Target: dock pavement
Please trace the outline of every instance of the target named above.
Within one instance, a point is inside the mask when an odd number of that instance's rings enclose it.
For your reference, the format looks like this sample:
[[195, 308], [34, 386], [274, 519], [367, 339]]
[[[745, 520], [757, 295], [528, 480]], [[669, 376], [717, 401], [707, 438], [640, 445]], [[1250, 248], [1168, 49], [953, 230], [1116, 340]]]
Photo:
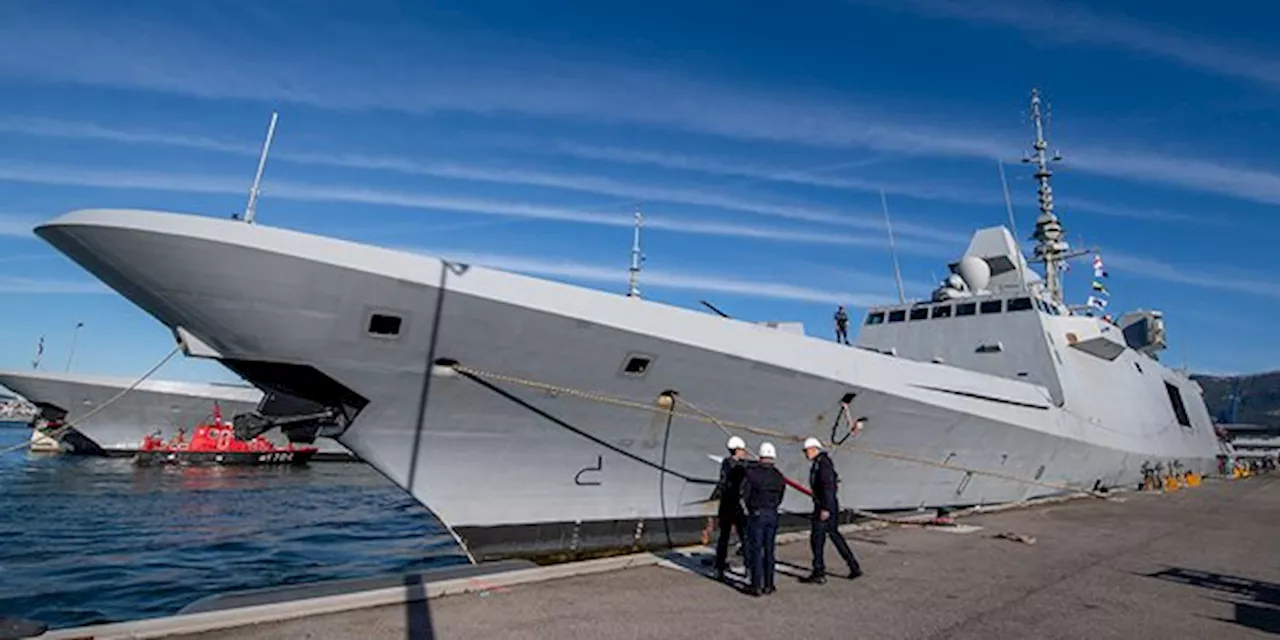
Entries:
[[[755, 598], [710, 578], [706, 547], [658, 555], [646, 554], [485, 575], [442, 586], [416, 587], [430, 598], [404, 603], [407, 587], [389, 604], [372, 592], [135, 622], [50, 632], [46, 638], [166, 637], [187, 640], [494, 638], [878, 638], [1247, 638], [1280, 636], [1280, 473], [1239, 480], [1206, 480], [1201, 486], [1170, 493], [1121, 492], [1110, 499], [1085, 498], [964, 517], [957, 527], [891, 526], [845, 534], [867, 570], [862, 578], [851, 581], [834, 575], [820, 587], [797, 582], [811, 560], [806, 535], [778, 547], [777, 593]], [[828, 543], [828, 570], [841, 569], [840, 560]]]

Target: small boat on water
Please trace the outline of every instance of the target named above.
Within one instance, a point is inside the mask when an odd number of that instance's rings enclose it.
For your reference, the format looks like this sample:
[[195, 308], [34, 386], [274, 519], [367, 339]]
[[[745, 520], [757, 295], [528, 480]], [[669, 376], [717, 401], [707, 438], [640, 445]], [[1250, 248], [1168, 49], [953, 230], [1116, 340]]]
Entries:
[[232, 423], [223, 421], [216, 405], [212, 422], [198, 425], [191, 440], [187, 442], [181, 430], [175, 437], [167, 441], [159, 437], [158, 433], [146, 435], [134, 459], [135, 465], [144, 466], [163, 464], [265, 465], [305, 465], [318, 451], [318, 447], [310, 446], [296, 447], [291, 443], [285, 446], [279, 446], [260, 435], [246, 441], [236, 437]]
[[[193, 427], [209, 419], [211, 406], [217, 403], [228, 417], [251, 412], [264, 400], [263, 392], [246, 384], [203, 383], [147, 378], [140, 382], [132, 377], [82, 373], [0, 369], [0, 387], [18, 394], [19, 417], [11, 419], [24, 420], [26, 429], [33, 427], [31, 450], [78, 455], [134, 458], [145, 435], [160, 430], [167, 438], [178, 426], [184, 426], [189, 437]], [[355, 456], [333, 438], [310, 436], [305, 425], [301, 429], [292, 426], [272, 430], [265, 436], [277, 443], [313, 444], [320, 449], [311, 461], [356, 461]], [[5, 426], [4, 391], [0, 389], [0, 427]]]

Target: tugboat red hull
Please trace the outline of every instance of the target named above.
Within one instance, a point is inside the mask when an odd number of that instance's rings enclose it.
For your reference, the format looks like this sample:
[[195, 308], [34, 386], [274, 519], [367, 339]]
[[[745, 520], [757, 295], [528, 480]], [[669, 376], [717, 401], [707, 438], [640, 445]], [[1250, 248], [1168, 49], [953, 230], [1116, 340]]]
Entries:
[[137, 466], [172, 465], [217, 465], [258, 466], [273, 465], [298, 466], [305, 465], [318, 451], [318, 447], [296, 447], [291, 444], [285, 447], [278, 447], [261, 436], [248, 441], [238, 439], [231, 425], [222, 421], [220, 410], [215, 404], [212, 424], [202, 424], [198, 426], [191, 441], [187, 442], [181, 433], [172, 440], [166, 442], [155, 436], [149, 436], [144, 439], [134, 459]]

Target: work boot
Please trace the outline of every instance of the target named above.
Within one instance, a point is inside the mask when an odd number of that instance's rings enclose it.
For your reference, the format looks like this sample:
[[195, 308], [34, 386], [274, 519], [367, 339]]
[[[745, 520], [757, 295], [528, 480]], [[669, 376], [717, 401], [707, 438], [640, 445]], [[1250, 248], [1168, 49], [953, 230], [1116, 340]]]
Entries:
[[849, 580], [853, 580], [863, 575], [863, 572], [860, 567], [852, 567], [849, 571], [848, 576], [847, 576]]
[[799, 579], [800, 583], [813, 584], [825, 584], [826, 579], [824, 574], [814, 573]]
[[766, 595], [773, 594], [776, 590], [776, 586], [768, 586], [763, 589], [762, 593]]

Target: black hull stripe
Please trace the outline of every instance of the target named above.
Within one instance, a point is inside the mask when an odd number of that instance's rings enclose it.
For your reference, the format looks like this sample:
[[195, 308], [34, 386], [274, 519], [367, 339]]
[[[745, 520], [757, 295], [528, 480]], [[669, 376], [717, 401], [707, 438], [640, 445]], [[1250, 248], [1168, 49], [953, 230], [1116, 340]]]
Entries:
[[[550, 522], [484, 527], [460, 527], [455, 530], [466, 542], [477, 563], [508, 559], [526, 559], [545, 564], [605, 556], [715, 543], [718, 533], [716, 515], [659, 519], [569, 522]], [[807, 531], [810, 527], [811, 517], [810, 513], [781, 513], [779, 521], [779, 532]], [[857, 520], [848, 510], [839, 517], [842, 524]], [[576, 540], [576, 545], [569, 545], [569, 540]]]
[[300, 452], [182, 452], [175, 453], [164, 451], [138, 451], [134, 461], [140, 465], [191, 464], [204, 464], [245, 466], [306, 465], [315, 453], [310, 451]]
[[917, 387], [955, 395], [1005, 404], [1043, 410], [1048, 410], [1050, 406], [1026, 403], [1018, 401], [970, 392], [923, 385], [913, 385]]

